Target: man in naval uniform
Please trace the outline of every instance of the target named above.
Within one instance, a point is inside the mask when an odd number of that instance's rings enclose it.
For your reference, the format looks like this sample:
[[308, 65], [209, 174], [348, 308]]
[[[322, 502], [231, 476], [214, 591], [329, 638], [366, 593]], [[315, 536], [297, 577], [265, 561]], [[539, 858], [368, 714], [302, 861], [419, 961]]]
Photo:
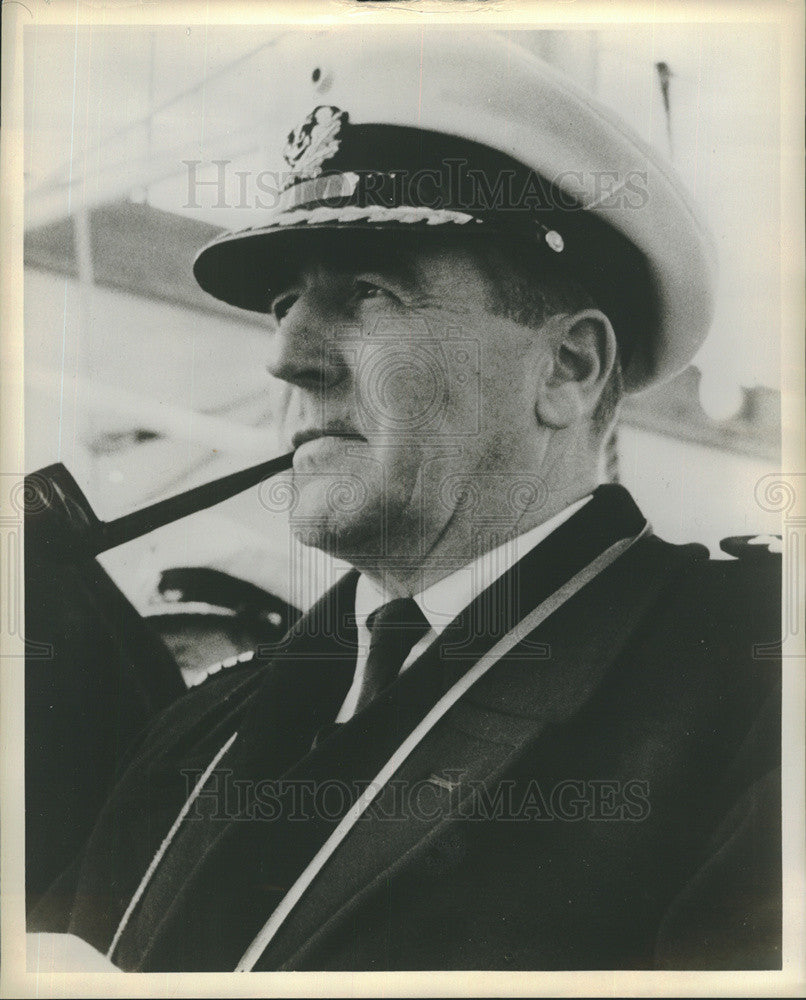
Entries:
[[[265, 484], [265, 503], [289, 502], [292, 526], [302, 540], [354, 566], [289, 632], [279, 653], [215, 675], [175, 702], [141, 738], [84, 851], [38, 906], [31, 928], [73, 934], [125, 970], [648, 969], [780, 968], [779, 672], [758, 650], [779, 638], [778, 569], [774, 558], [711, 560], [702, 545], [670, 545], [656, 536], [624, 487], [600, 483], [601, 452], [622, 396], [670, 377], [691, 361], [710, 324], [714, 268], [709, 239], [673, 173], [624, 124], [519, 48], [491, 35], [478, 42], [389, 33], [354, 53], [339, 39], [299, 55], [299, 109], [288, 109], [287, 172], [278, 205], [245, 232], [225, 234], [200, 252], [193, 269], [202, 289], [231, 304], [266, 314], [268, 370], [288, 386], [285, 429], [296, 452], [290, 482]], [[588, 186], [605, 175], [618, 181], [593, 198]]]

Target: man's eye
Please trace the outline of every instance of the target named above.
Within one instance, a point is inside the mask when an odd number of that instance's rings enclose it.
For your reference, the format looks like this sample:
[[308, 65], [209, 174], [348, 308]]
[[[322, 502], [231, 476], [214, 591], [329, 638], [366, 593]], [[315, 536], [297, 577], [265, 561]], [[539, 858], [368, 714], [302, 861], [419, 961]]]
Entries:
[[356, 280], [353, 284], [353, 297], [357, 300], [377, 298], [390, 295], [386, 290], [371, 282], [363, 280]]
[[270, 305], [270, 310], [277, 322], [281, 321], [290, 310], [297, 299], [297, 294], [282, 294], [273, 299]]

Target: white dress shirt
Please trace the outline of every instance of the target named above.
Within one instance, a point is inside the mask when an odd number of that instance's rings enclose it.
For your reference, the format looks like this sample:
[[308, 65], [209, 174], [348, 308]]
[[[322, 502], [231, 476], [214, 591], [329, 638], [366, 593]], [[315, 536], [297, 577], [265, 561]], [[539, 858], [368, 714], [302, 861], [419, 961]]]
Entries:
[[[415, 644], [402, 666], [401, 672], [417, 659], [424, 651], [469, 604], [498, 578], [582, 507], [592, 497], [589, 493], [543, 523], [483, 554], [467, 565], [451, 573], [419, 593], [412, 595], [431, 626], [428, 632]], [[336, 718], [336, 722], [345, 722], [354, 714], [369, 650], [370, 633], [366, 624], [368, 616], [378, 608], [394, 598], [362, 573], [357, 582], [355, 602], [358, 648], [356, 667], [352, 685]]]

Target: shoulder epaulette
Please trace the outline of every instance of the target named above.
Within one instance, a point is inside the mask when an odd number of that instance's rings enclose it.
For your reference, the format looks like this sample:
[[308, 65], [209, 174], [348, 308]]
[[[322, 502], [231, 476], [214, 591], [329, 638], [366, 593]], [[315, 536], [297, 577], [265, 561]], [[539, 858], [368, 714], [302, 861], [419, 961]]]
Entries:
[[780, 535], [760, 534], [761, 535], [737, 536], [730, 536], [721, 540], [719, 544], [722, 551], [739, 559], [750, 560], [768, 559], [780, 556], [782, 552], [782, 539]]
[[188, 688], [199, 686], [212, 677], [222, 671], [253, 660], [256, 654], [256, 650], [248, 650], [214, 663], [198, 671], [198, 675], [188, 681]]

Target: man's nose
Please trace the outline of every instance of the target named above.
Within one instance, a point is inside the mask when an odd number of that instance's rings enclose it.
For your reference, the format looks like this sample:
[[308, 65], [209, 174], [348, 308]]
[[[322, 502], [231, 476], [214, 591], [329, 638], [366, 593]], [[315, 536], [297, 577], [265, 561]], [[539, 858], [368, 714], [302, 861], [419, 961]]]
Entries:
[[326, 304], [317, 296], [302, 291], [288, 296], [284, 301], [281, 315], [275, 317], [275, 329], [266, 368], [269, 374], [293, 385], [311, 391], [320, 391], [337, 383], [344, 376], [344, 366], [338, 355], [334, 334], [338, 321]]

